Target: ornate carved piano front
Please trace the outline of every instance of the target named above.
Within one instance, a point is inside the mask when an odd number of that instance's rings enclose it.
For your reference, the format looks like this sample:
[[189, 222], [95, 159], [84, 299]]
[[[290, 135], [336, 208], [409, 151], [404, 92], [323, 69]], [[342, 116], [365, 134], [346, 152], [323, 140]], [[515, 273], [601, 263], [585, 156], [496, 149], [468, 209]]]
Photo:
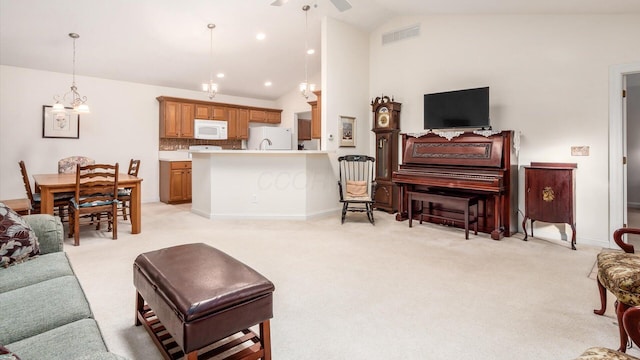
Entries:
[[395, 218], [399, 221], [406, 220], [408, 216], [407, 191], [451, 191], [475, 194], [479, 196], [478, 225], [479, 231], [491, 234], [492, 238], [497, 240], [517, 232], [517, 195], [518, 191], [517, 172], [517, 160], [513, 145], [513, 131], [494, 132], [489, 130], [474, 132], [450, 132], [437, 134], [432, 132], [418, 135], [402, 134], [402, 163], [397, 171], [393, 172], [392, 181], [399, 187], [399, 211]]

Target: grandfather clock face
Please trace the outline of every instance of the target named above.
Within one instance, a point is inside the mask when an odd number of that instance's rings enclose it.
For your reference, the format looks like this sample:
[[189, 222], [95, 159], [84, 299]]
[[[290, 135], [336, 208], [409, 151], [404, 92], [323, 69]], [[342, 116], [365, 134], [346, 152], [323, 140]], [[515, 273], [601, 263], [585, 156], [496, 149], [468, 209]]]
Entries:
[[391, 115], [388, 108], [385, 106], [381, 106], [378, 110], [376, 114], [376, 126], [374, 127], [381, 129], [388, 128], [390, 125], [390, 117]]

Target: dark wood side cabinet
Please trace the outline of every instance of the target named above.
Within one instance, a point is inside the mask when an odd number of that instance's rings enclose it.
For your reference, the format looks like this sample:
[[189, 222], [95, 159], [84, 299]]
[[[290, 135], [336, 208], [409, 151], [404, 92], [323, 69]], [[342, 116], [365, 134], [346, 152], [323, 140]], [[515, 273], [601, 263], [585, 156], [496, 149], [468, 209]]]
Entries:
[[372, 101], [373, 121], [373, 126], [372, 130], [375, 134], [376, 138], [376, 156], [375, 173], [376, 187], [374, 208], [393, 213], [397, 212], [398, 208], [398, 187], [392, 181], [392, 173], [398, 169], [398, 146], [400, 126], [399, 127], [401, 104], [394, 101], [387, 96], [379, 97]]
[[522, 226], [525, 234], [524, 241], [528, 237], [526, 226], [527, 219], [531, 219], [531, 236], [533, 236], [533, 224], [536, 220], [551, 223], [565, 223], [570, 225], [572, 230], [571, 248], [575, 250], [576, 237], [575, 206], [575, 171], [578, 165], [574, 163], [560, 163], [532, 162], [530, 166], [525, 166], [525, 214]]

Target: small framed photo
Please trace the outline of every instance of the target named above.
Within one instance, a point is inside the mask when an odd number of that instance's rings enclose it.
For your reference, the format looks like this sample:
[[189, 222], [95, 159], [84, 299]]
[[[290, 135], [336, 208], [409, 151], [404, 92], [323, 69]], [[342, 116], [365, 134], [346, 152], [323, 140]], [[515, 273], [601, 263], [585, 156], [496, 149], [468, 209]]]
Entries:
[[43, 123], [42, 138], [64, 138], [79, 139], [79, 122], [80, 118], [78, 113], [74, 113], [72, 108], [65, 108], [64, 112], [52, 112], [52, 106], [43, 105]]
[[356, 121], [355, 117], [344, 116], [340, 116], [339, 131], [339, 147], [356, 147]]

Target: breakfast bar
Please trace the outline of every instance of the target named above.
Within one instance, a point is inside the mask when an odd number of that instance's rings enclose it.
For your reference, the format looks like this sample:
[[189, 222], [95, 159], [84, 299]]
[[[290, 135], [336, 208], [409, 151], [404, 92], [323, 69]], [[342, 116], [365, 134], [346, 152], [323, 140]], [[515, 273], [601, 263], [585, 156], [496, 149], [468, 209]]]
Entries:
[[330, 155], [327, 151], [261, 150], [204, 150], [191, 152], [192, 160], [192, 212], [211, 219], [298, 219], [302, 220], [338, 211], [339, 205], [337, 179], [330, 161]]

